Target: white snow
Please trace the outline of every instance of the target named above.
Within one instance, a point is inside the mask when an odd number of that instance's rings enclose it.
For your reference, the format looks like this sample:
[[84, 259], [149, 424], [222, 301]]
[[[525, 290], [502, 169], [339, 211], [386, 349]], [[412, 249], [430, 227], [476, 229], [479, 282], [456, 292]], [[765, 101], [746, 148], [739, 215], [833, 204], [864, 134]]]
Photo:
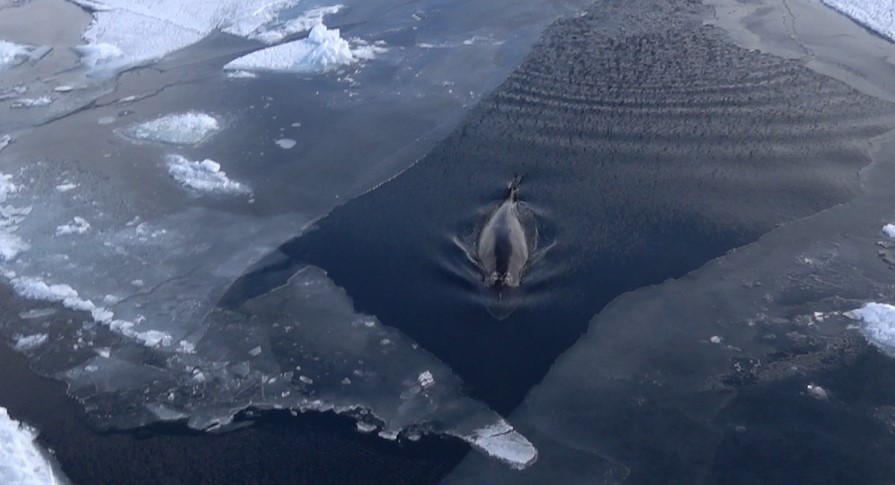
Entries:
[[53, 98], [49, 96], [42, 96], [34, 98], [21, 98], [14, 101], [10, 104], [10, 108], [30, 108], [47, 106], [53, 102]]
[[0, 40], [0, 70], [16, 65], [24, 60], [27, 56], [29, 52], [28, 46], [17, 44], [11, 42]]
[[295, 140], [287, 138], [281, 138], [283, 139], [279, 139], [275, 142], [280, 148], [287, 149], [287, 150], [293, 148], [296, 144], [297, 142]]
[[895, 224], [890, 223], [883, 226], [882, 231], [887, 237], [891, 238], [895, 238]]
[[84, 218], [76, 216], [71, 222], [56, 227], [56, 236], [75, 234], [84, 234], [91, 228], [90, 224]]
[[262, 41], [269, 44], [280, 42], [287, 36], [311, 30], [318, 24], [322, 24], [325, 16], [335, 14], [343, 9], [344, 5], [334, 5], [315, 8], [309, 10], [300, 16], [290, 20], [278, 27], [270, 29], [262, 29], [261, 31], [254, 33], [251, 37]]
[[130, 126], [120, 131], [121, 134], [129, 138], [142, 141], [148, 141], [182, 145], [198, 144], [216, 132], [220, 130], [220, 124], [214, 116], [202, 112], [191, 111], [182, 113], [171, 114], [145, 122]]
[[328, 29], [322, 23], [314, 26], [307, 38], [256, 51], [231, 61], [223, 67], [227, 70], [246, 70], [279, 71], [303, 73], [319, 73], [351, 64], [360, 60], [372, 58], [384, 49], [377, 47], [365, 46], [353, 49], [347, 40], [342, 38], [338, 29]]
[[517, 432], [507, 423], [501, 419], [500, 421], [477, 430], [470, 436], [463, 436], [462, 438], [481, 451], [507, 464], [515, 469], [523, 469], [534, 463], [537, 459], [538, 453], [535, 447], [523, 436]]
[[888, 353], [895, 355], [895, 306], [888, 304], [871, 302], [858, 309], [845, 313], [845, 315], [853, 319], [861, 320], [862, 324], [859, 328], [860, 331], [869, 342]]
[[17, 421], [10, 418], [6, 409], [0, 406], [0, 483], [12, 485], [47, 485], [63, 483], [56, 474], [46, 455], [35, 442], [38, 433], [33, 429]]
[[228, 178], [225, 172], [221, 170], [220, 164], [208, 158], [202, 161], [191, 161], [179, 155], [168, 155], [168, 161], [169, 175], [181, 184], [192, 189], [203, 192], [233, 194], [250, 193], [249, 189], [245, 186]]
[[4, 261], [10, 261], [16, 258], [21, 253], [30, 249], [30, 245], [21, 239], [19, 236], [5, 232], [0, 229], [0, 258]]
[[279, 13], [297, 4], [300, 0], [230, 0], [185, 2], [180, 0], [71, 0], [84, 7], [93, 10], [93, 22], [83, 35], [86, 45], [80, 47], [86, 65], [92, 68], [94, 73], [108, 73], [158, 60], [167, 54], [196, 43], [216, 30], [220, 30], [234, 35], [250, 37], [268, 24], [276, 20]]
[[46, 342], [48, 338], [48, 334], [44, 333], [36, 334], [25, 336], [21, 336], [16, 339], [15, 348], [16, 350], [23, 351], [31, 350], [40, 346]]
[[821, 0], [827, 5], [852, 19], [858, 23], [895, 42], [895, 0]]

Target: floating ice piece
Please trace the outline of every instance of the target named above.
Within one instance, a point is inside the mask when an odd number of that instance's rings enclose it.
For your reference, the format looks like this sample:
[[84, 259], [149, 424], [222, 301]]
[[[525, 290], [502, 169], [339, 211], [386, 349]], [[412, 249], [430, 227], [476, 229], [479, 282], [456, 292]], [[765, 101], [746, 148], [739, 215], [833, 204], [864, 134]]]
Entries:
[[808, 384], [806, 387], [808, 394], [812, 397], [819, 400], [826, 400], [829, 396], [828, 392], [822, 387], [814, 384]]
[[84, 234], [89, 230], [91, 226], [84, 218], [76, 216], [71, 222], [56, 227], [56, 236], [75, 234]]
[[59, 86], [58, 86], [53, 89], [55, 92], [64, 93], [70, 92], [74, 90], [74, 87], [70, 85], [61, 85]]
[[369, 46], [353, 49], [347, 40], [341, 38], [339, 29], [328, 29], [322, 24], [316, 24], [307, 38], [260, 50], [233, 60], [223, 67], [227, 70], [246, 70], [281, 71], [303, 73], [318, 73], [348, 65], [362, 59], [370, 59], [383, 50]]
[[287, 138], [283, 138], [275, 141], [276, 144], [281, 148], [285, 149], [289, 149], [293, 148], [296, 144], [297, 143], [295, 140]]
[[186, 47], [199, 41], [217, 29], [234, 35], [248, 36], [261, 30], [263, 26], [274, 21], [280, 12], [297, 4], [299, 0], [230, 0], [187, 2], [176, 0], [72, 0], [78, 4], [91, 10], [94, 20], [82, 36], [88, 45], [78, 47], [84, 57], [82, 61], [96, 73], [110, 74], [123, 69], [155, 61], [169, 53]]
[[0, 40], [0, 71], [19, 64], [26, 59], [34, 48], [29, 46], [14, 43], [6, 41]]
[[869, 342], [889, 354], [895, 356], [895, 307], [889, 304], [872, 302], [866, 304], [862, 307], [845, 313], [849, 318], [863, 321], [859, 329], [860, 331]]
[[34, 98], [21, 98], [12, 102], [10, 105], [11, 108], [30, 108], [41, 107], [46, 106], [52, 103], [54, 99], [49, 96], [41, 96]]
[[341, 11], [345, 7], [342, 5], [334, 5], [315, 8], [309, 10], [300, 16], [296, 18], [289, 20], [276, 27], [268, 29], [263, 29], [251, 35], [251, 37], [262, 41], [269, 44], [280, 42], [287, 36], [311, 30], [318, 24], [322, 24], [325, 16], [335, 14]]
[[0, 151], [1, 151], [9, 145], [12, 141], [12, 136], [10, 135], [4, 135], [0, 136]]
[[203, 112], [189, 111], [189, 112], [166, 115], [156, 119], [130, 126], [119, 131], [121, 135], [132, 139], [142, 141], [148, 141], [180, 145], [192, 145], [201, 143], [214, 133], [220, 130], [220, 124], [215, 117]]
[[18, 236], [4, 231], [0, 231], [0, 258], [4, 261], [10, 261], [16, 258], [21, 253], [30, 249], [30, 245], [24, 241]]
[[58, 475], [45, 452], [35, 443], [37, 432], [33, 429], [17, 421], [10, 418], [6, 409], [0, 406], [0, 483], [20, 485], [52, 485], [66, 482]]
[[887, 237], [891, 238], [895, 238], [895, 224], [890, 223], [883, 226], [882, 231]]
[[250, 71], [238, 70], [233, 71], [229, 71], [226, 76], [231, 79], [247, 79], [256, 78], [258, 75]]
[[20, 296], [27, 299], [57, 302], [70, 309], [90, 312], [94, 320], [101, 322], [110, 322], [113, 314], [104, 308], [99, 307], [89, 300], [80, 298], [78, 292], [68, 285], [64, 284], [49, 284], [40, 278], [28, 277], [15, 277], [10, 282], [15, 292]]
[[502, 420], [496, 424], [487, 426], [477, 430], [469, 435], [460, 437], [468, 442], [475, 448], [507, 464], [516, 469], [524, 469], [531, 465], [537, 460], [538, 454], [536, 448], [523, 436], [517, 432], [507, 422]]
[[852, 19], [856, 22], [890, 40], [895, 41], [895, 0], [821, 0], [827, 5]]
[[65, 182], [56, 186], [56, 190], [60, 192], [67, 192], [72, 190], [78, 187], [80, 185], [70, 182]]
[[169, 174], [178, 182], [187, 187], [201, 192], [235, 194], [250, 193], [249, 189], [244, 185], [229, 179], [218, 163], [209, 159], [201, 161], [191, 161], [179, 155], [168, 155]]
[[26, 351], [34, 349], [47, 342], [48, 336], [45, 332], [40, 334], [36, 334], [25, 336], [21, 336], [16, 339], [15, 349], [21, 351]]

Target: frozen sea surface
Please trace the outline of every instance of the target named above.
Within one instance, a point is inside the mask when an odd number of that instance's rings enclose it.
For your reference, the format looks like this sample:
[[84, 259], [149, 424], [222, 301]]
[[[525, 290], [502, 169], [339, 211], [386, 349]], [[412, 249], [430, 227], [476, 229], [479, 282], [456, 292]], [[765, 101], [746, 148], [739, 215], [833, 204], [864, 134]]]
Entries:
[[26, 425], [10, 418], [5, 408], [0, 407], [0, 482], [10, 485], [53, 485], [67, 483], [51, 463], [46, 452], [39, 447], [36, 443], [37, 432]]

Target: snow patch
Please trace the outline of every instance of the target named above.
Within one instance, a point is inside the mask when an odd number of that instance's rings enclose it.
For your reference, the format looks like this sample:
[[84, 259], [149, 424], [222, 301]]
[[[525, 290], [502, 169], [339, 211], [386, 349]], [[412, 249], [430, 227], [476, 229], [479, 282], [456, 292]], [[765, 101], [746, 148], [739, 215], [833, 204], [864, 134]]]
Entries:
[[278, 71], [302, 73], [319, 73], [349, 65], [363, 59], [371, 59], [377, 54], [384, 51], [382, 47], [363, 46], [353, 49], [349, 42], [341, 37], [339, 29], [327, 29], [323, 23], [314, 26], [307, 38], [260, 50], [233, 60], [224, 66], [224, 70], [243, 70]]
[[168, 155], [168, 161], [169, 175], [184, 186], [201, 192], [235, 194], [250, 193], [249, 189], [245, 186], [228, 178], [225, 172], [221, 170], [220, 164], [208, 158], [202, 161], [191, 161], [179, 155]]
[[65, 481], [58, 477], [46, 455], [35, 442], [37, 435], [36, 430], [10, 418], [6, 409], [0, 406], [0, 483], [20, 485], [45, 485], [62, 483]]
[[828, 6], [849, 17], [856, 22], [890, 40], [895, 41], [895, 0], [821, 0]]
[[123, 136], [140, 141], [147, 141], [181, 145], [193, 145], [198, 144], [205, 140], [220, 129], [220, 124], [216, 118], [206, 113], [193, 111], [167, 115], [156, 119], [130, 126], [119, 131]]

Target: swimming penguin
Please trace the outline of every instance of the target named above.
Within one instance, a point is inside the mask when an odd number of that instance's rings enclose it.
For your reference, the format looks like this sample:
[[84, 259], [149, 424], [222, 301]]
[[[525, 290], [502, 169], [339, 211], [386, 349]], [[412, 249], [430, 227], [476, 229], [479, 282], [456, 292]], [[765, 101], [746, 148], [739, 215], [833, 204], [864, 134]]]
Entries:
[[518, 197], [520, 178], [516, 177], [510, 184], [508, 197], [488, 218], [478, 238], [475, 256], [483, 273], [483, 280], [487, 286], [498, 288], [516, 288], [521, 284], [522, 274], [529, 260], [529, 243], [520, 217]]

